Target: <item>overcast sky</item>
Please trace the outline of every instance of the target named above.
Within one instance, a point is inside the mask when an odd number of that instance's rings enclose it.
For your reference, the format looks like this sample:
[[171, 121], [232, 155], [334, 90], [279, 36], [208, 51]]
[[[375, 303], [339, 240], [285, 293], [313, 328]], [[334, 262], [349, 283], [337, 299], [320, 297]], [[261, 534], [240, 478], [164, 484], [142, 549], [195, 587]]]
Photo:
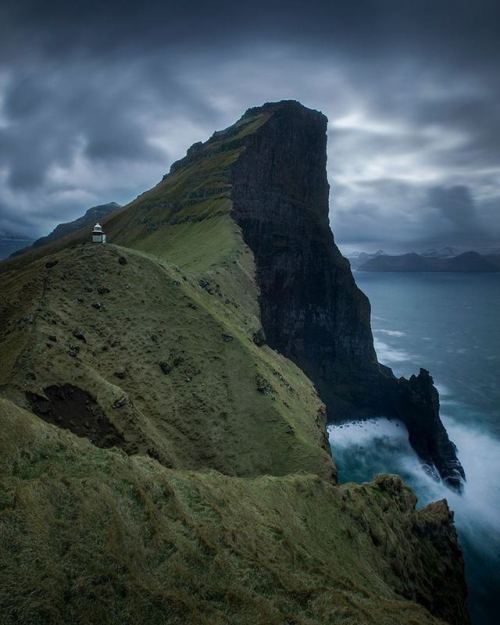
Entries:
[[393, 0], [221, 2], [13, 0], [0, 3], [0, 229], [42, 235], [58, 223], [78, 217], [88, 206], [111, 201], [125, 203], [157, 182], [190, 145], [233, 123], [248, 107], [279, 99], [297, 99], [329, 116], [329, 176], [331, 187], [331, 222], [337, 240], [346, 252], [356, 249], [398, 251], [450, 244], [466, 247], [500, 246], [500, 3], [483, 0], [460, 1]]

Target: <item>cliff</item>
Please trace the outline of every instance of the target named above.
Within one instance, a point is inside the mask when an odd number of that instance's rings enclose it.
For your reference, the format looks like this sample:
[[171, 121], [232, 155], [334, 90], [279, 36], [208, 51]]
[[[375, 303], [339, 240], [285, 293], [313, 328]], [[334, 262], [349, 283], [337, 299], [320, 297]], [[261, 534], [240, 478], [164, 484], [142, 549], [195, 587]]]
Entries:
[[439, 400], [431, 378], [423, 370], [409, 381], [396, 379], [391, 370], [378, 364], [371, 335], [369, 302], [356, 286], [348, 263], [341, 255], [335, 244], [328, 220], [329, 187], [326, 172], [326, 117], [320, 113], [309, 110], [295, 102], [286, 102], [249, 110], [242, 120], [271, 111], [273, 115], [259, 130], [244, 138], [245, 150], [232, 168], [232, 189], [233, 213], [255, 258], [263, 327], [270, 345], [297, 363], [314, 382], [328, 410], [328, 418], [332, 421], [379, 416], [387, 416], [401, 419], [407, 427], [411, 443], [424, 462], [436, 467], [443, 479], [453, 488], [460, 489], [464, 473], [439, 417]]
[[[6, 624], [115, 623], [271, 624], [378, 623], [389, 625], [468, 624], [463, 564], [450, 510], [443, 500], [417, 511], [415, 497], [396, 476], [381, 476], [369, 485], [338, 485], [326, 437], [324, 402], [303, 370], [315, 344], [332, 339], [334, 348], [318, 353], [336, 389], [328, 408], [333, 418], [364, 411], [359, 384], [383, 378], [393, 391], [396, 408], [423, 423], [421, 455], [438, 453], [434, 429], [424, 426], [437, 418], [437, 397], [427, 374], [400, 383], [377, 363], [371, 340], [368, 302], [355, 286], [347, 264], [335, 248], [325, 212], [325, 118], [292, 102], [252, 110], [233, 126], [194, 146], [158, 185], [103, 221], [110, 245], [91, 245], [87, 228], [0, 264], [0, 609]], [[272, 237], [277, 266], [299, 274], [267, 274], [284, 297], [293, 293], [288, 314], [266, 289], [266, 267], [252, 237], [251, 213], [244, 207], [253, 197], [256, 227], [261, 227], [265, 214], [303, 226], [304, 263], [295, 263], [290, 246]], [[275, 150], [274, 162], [295, 162], [296, 181], [281, 187], [267, 150]], [[291, 333], [290, 341], [272, 322], [271, 305]], [[350, 358], [352, 378], [340, 366]], [[309, 277], [317, 274], [324, 282], [309, 285]], [[346, 336], [334, 336], [337, 322]], [[382, 404], [383, 396], [366, 402]]]

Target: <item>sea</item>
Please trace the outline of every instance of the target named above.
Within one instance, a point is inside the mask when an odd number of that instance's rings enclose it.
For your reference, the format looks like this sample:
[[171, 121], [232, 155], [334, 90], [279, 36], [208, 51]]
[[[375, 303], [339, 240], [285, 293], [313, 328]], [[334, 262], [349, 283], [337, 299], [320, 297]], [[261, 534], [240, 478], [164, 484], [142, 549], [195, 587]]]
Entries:
[[467, 480], [463, 495], [455, 494], [425, 472], [409, 444], [406, 429], [401, 423], [381, 418], [369, 421], [329, 427], [329, 439], [342, 482], [366, 482], [379, 473], [398, 473], [417, 494], [419, 508], [431, 501], [446, 498], [455, 515], [455, 521], [464, 557], [472, 625], [498, 625], [500, 621], [500, 274], [418, 273], [385, 273], [355, 272], [355, 280], [370, 300], [372, 309], [372, 328], [379, 361], [391, 367], [397, 376], [418, 373], [420, 366], [429, 370], [440, 393], [441, 417], [451, 438], [458, 448], [458, 455], [466, 472]]

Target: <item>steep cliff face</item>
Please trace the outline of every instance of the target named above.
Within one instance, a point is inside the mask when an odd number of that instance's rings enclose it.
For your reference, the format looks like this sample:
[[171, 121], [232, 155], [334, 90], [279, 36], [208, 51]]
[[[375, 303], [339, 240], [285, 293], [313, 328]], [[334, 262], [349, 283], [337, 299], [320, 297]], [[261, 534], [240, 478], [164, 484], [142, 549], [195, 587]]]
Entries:
[[245, 149], [232, 168], [232, 186], [233, 215], [242, 229], [244, 238], [255, 255], [263, 326], [270, 345], [297, 363], [313, 381], [326, 404], [330, 421], [379, 416], [397, 417], [406, 424], [412, 445], [424, 462], [435, 467], [450, 486], [459, 490], [464, 473], [439, 417], [438, 395], [426, 371], [408, 381], [396, 379], [391, 370], [377, 363], [370, 326], [370, 308], [368, 300], [355, 284], [349, 265], [337, 249], [328, 221], [328, 202], [329, 188], [326, 171], [326, 117], [293, 101], [265, 105], [258, 109], [250, 109], [242, 119], [268, 114], [268, 121], [244, 139]]
[[[244, 142], [246, 149], [233, 167], [233, 214], [242, 228], [244, 239], [255, 254], [263, 325], [269, 344], [297, 362], [314, 381], [328, 406], [330, 418], [347, 418], [360, 411], [359, 401], [348, 401], [348, 394], [338, 391], [343, 384], [355, 393], [362, 378], [378, 367], [370, 326], [370, 309], [368, 300], [356, 286], [347, 261], [341, 255], [335, 244], [328, 220], [329, 186], [326, 173], [326, 116], [293, 102], [267, 106], [273, 113], [268, 122]], [[255, 110], [250, 110], [247, 115], [255, 114]]]

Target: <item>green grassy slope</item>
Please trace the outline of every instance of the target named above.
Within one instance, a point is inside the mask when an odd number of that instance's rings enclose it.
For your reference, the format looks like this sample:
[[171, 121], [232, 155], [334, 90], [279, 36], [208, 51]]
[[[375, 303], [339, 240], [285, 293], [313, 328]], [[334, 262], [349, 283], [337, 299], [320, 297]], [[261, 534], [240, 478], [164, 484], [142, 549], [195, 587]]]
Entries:
[[[251, 338], [258, 321], [247, 311], [248, 327], [235, 315], [218, 313], [220, 296], [212, 295], [186, 274], [135, 252], [110, 246], [87, 245], [64, 251], [50, 257], [58, 263], [48, 269], [42, 259], [19, 272], [3, 275], [0, 281], [6, 324], [0, 329], [3, 351], [0, 379], [4, 394], [26, 407], [25, 391], [42, 396], [46, 387], [69, 384], [89, 392], [123, 438], [126, 451], [152, 454], [166, 466], [185, 468], [209, 467], [233, 475], [283, 474], [299, 471], [310, 471], [326, 477], [334, 471], [328, 453], [318, 447], [322, 440], [321, 404], [310, 382], [295, 366], [266, 347], [257, 347]], [[125, 397], [126, 403], [119, 408], [113, 407]]]
[[386, 477], [371, 485], [336, 487], [314, 475], [291, 475], [284, 477], [233, 478], [214, 472], [168, 470], [151, 458], [127, 455], [118, 450], [98, 449], [85, 440], [43, 422], [5, 400], [0, 400], [0, 464], [2, 476], [0, 491], [0, 600], [2, 625], [22, 623], [87, 624], [253, 624], [334, 624], [419, 625], [442, 623], [409, 599], [416, 595], [431, 602], [435, 580], [424, 567], [446, 567], [438, 542], [422, 545], [415, 532], [439, 534], [448, 514], [444, 504], [415, 513], [413, 495], [395, 478]]
[[[227, 252], [239, 244], [233, 239], [234, 224], [230, 218], [231, 204], [230, 168], [244, 149], [243, 141], [269, 119], [271, 113], [267, 111], [245, 116], [226, 130], [214, 133], [207, 143], [192, 147], [185, 158], [175, 163], [169, 175], [154, 187], [138, 196], [135, 200], [101, 221], [110, 240], [121, 245], [142, 250], [201, 271], [224, 258]], [[10, 259], [0, 264], [0, 272], [26, 265], [37, 259], [89, 240], [91, 228], [85, 228], [50, 244], [23, 254], [20, 258]], [[190, 228], [185, 242], [186, 226], [201, 222], [203, 226], [201, 234]]]

